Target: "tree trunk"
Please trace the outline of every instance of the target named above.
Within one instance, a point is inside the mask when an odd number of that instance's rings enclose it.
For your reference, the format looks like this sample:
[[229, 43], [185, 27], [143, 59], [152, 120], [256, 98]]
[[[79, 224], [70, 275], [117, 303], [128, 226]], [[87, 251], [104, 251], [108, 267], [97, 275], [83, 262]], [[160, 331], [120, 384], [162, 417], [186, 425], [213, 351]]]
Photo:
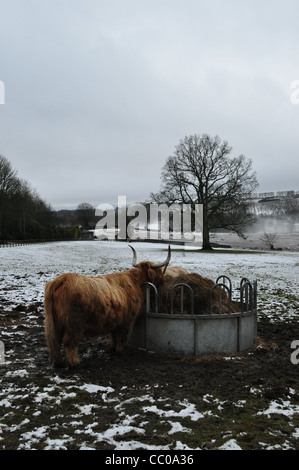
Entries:
[[209, 229], [208, 218], [208, 211], [206, 206], [204, 204], [203, 209], [203, 241], [202, 250], [212, 250], [212, 247], [210, 243]]

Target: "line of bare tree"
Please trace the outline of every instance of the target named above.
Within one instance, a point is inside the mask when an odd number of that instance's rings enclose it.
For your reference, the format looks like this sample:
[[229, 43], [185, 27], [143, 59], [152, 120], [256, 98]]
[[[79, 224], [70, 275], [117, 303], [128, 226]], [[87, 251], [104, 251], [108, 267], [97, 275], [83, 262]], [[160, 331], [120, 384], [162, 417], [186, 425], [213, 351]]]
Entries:
[[6, 158], [0, 155], [0, 240], [51, 239], [71, 238], [73, 234], [69, 231], [57, 226], [55, 214], [50, 205], [45, 202], [30, 185], [27, 181], [18, 177], [17, 172]]

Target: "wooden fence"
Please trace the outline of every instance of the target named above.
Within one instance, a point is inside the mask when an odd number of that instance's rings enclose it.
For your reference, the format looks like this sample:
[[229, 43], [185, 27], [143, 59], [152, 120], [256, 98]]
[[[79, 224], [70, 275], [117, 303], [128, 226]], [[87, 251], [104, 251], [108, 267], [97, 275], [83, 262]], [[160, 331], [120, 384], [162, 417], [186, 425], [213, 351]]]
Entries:
[[59, 242], [76, 241], [73, 239], [60, 239], [58, 240], [52, 239], [48, 240], [0, 240], [0, 248], [14, 247], [19, 246], [25, 246], [37, 244], [45, 244], [50, 243]]

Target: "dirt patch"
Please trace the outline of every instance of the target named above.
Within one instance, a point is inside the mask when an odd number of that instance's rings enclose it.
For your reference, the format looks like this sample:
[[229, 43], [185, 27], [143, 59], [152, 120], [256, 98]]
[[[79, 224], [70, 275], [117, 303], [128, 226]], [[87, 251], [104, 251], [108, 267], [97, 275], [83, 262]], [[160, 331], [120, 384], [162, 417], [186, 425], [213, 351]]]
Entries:
[[[0, 398], [0, 449], [46, 448], [145, 449], [163, 448], [208, 449], [222, 448], [227, 442], [233, 443], [242, 449], [290, 448], [299, 450], [299, 366], [291, 362], [291, 342], [299, 338], [298, 322], [272, 324], [268, 320], [258, 321], [258, 340], [254, 347], [242, 353], [228, 354], [208, 354], [198, 357], [164, 356], [130, 348], [120, 355], [111, 353], [109, 337], [83, 341], [80, 348], [81, 365], [75, 369], [54, 370], [50, 364], [45, 343], [43, 326], [44, 322], [42, 305], [36, 303], [25, 313], [20, 306], [13, 311], [0, 312], [0, 340], [4, 341], [6, 363], [0, 367], [2, 387]], [[121, 425], [126, 432], [115, 431]], [[90, 393], [91, 383], [94, 388], [94, 393]], [[271, 411], [275, 404], [276, 412]]]

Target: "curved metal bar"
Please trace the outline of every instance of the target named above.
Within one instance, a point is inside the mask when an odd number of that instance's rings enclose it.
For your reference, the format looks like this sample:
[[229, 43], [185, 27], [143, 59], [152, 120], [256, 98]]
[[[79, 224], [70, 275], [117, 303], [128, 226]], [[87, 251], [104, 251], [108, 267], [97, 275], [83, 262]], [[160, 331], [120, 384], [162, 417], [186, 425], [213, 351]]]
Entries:
[[170, 292], [170, 311], [172, 315], [173, 313], [173, 294], [174, 290], [178, 287], [181, 287], [181, 306], [180, 304], [181, 310], [181, 315], [183, 312], [183, 299], [184, 301], [183, 291], [184, 287], [187, 287], [189, 290], [191, 294], [191, 314], [194, 315], [194, 292], [191, 286], [187, 284], [183, 283], [179, 283], [172, 287], [172, 288]]
[[[254, 308], [255, 303], [254, 298], [254, 290], [252, 285], [250, 281], [246, 280], [248, 281], [241, 283], [240, 292], [241, 314], [242, 313], [244, 312], [244, 305], [245, 303], [246, 310], [247, 312]], [[245, 291], [245, 302], [243, 299], [244, 293]]]
[[253, 294], [254, 296], [254, 300], [253, 298], [254, 303], [253, 308], [256, 309], [257, 309], [257, 280], [255, 280], [253, 284], [254, 294]]
[[229, 284], [229, 288], [231, 295], [232, 293], [232, 284], [231, 280], [228, 276], [224, 275], [219, 276], [216, 280], [216, 284], [218, 284], [220, 279], [223, 279], [223, 282], [221, 283], [225, 284], [225, 280], [227, 280]]
[[150, 311], [150, 288], [153, 288], [155, 293], [155, 312], [153, 313], [159, 313], [158, 310], [158, 293], [157, 288], [154, 284], [149, 282], [144, 282], [141, 287], [146, 286], [146, 313], [149, 313]]
[[231, 292], [230, 288], [226, 285], [222, 283], [216, 283], [210, 290], [210, 314], [212, 314], [213, 300], [212, 298], [213, 292], [216, 287], [220, 287], [219, 292], [219, 314], [223, 313], [222, 312], [222, 288], [226, 289], [228, 292], [228, 297], [229, 301], [228, 306], [228, 313], [231, 313]]
[[248, 278], [244, 277], [243, 277], [240, 282], [240, 289], [244, 283], [249, 282], [250, 282]]

